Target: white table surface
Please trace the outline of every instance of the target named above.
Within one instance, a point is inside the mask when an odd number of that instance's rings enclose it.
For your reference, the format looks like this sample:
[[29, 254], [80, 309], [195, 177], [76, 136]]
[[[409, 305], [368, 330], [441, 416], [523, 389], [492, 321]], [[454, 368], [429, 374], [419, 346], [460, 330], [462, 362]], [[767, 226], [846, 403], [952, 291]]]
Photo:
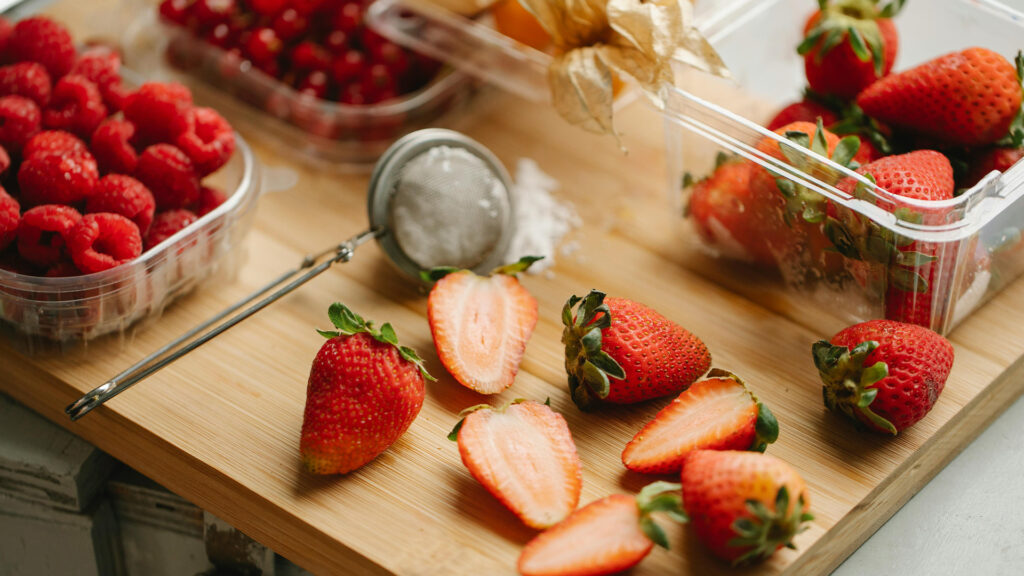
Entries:
[[1024, 397], [1016, 402], [872, 536], [834, 572], [832, 576], [889, 575], [911, 576], [922, 575], [1019, 576], [1024, 573]]

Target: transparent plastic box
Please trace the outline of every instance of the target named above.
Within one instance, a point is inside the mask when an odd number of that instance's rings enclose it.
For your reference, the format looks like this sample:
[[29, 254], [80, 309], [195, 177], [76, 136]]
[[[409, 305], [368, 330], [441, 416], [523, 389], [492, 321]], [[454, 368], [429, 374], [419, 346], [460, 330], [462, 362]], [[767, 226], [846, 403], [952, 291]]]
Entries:
[[200, 91], [204, 85], [223, 97], [223, 113], [238, 127], [267, 134], [279, 150], [318, 166], [349, 171], [368, 170], [389, 145], [403, 135], [422, 128], [438, 126], [456, 127], [475, 91], [475, 82], [459, 71], [446, 68], [421, 89], [378, 104], [356, 106], [304, 96], [288, 85], [267, 75], [244, 60], [195, 37], [186, 29], [160, 22], [153, 3], [140, 12], [121, 37], [126, 66], [146, 71], [148, 79], [180, 79]]
[[236, 133], [236, 151], [228, 164], [204, 180], [204, 184], [218, 187], [231, 194], [223, 204], [131, 262], [102, 272], [65, 278], [53, 278], [24, 275], [0, 269], [0, 329], [8, 335], [15, 346], [28, 353], [45, 352], [78, 344], [109, 334], [125, 336], [142, 321], [156, 319], [167, 306], [205, 281], [213, 279], [228, 281], [244, 258], [244, 238], [250, 226], [260, 188], [260, 170], [247, 143]]
[[[693, 187], [683, 185], [712, 173], [722, 154], [742, 156], [766, 168], [792, 192], [817, 200], [824, 207], [819, 224], [798, 223], [791, 232], [796, 237], [795, 248], [774, 254], [790, 309], [803, 310], [810, 300], [829, 315], [847, 322], [886, 317], [920, 322], [943, 334], [1024, 271], [1024, 248], [1020, 232], [1024, 222], [1024, 164], [1019, 162], [1005, 173], [994, 172], [950, 201], [916, 201], [894, 196], [828, 159], [791, 145], [760, 126], [783, 106], [800, 99], [805, 83], [802, 58], [796, 53], [804, 23], [816, 6], [809, 0], [721, 0], [702, 14], [699, 25], [733, 73], [734, 82], [682, 70], [675, 87], [666, 87], [666, 147], [669, 189], [681, 216], [685, 213]], [[991, 49], [1011, 60], [1024, 45], [1024, 16], [992, 0], [918, 0], [909, 2], [895, 21], [900, 37], [899, 55], [893, 71], [902, 71], [938, 56], [976, 45]], [[739, 250], [728, 234], [698, 233], [693, 217], [686, 217], [685, 241], [712, 255], [741, 260], [750, 255]], [[754, 267], [730, 266], [741, 282], [780, 282]], [[785, 149], [786, 161], [779, 160], [756, 149], [763, 138], [775, 138]], [[847, 193], [836, 184], [849, 176], [859, 179], [859, 186]], [[860, 249], [850, 251], [849, 242], [858, 242]]]

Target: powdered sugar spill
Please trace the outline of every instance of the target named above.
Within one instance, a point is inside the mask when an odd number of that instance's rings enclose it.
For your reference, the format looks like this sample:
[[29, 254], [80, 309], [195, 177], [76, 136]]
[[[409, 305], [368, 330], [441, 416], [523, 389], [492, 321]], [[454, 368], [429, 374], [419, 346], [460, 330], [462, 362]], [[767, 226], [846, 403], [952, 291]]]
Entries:
[[[514, 262], [525, 255], [536, 255], [546, 257], [531, 266], [527, 272], [536, 274], [545, 271], [555, 263], [555, 254], [560, 241], [572, 230], [581, 226], [583, 222], [570, 202], [559, 200], [552, 195], [560, 186], [559, 182], [542, 171], [534, 160], [522, 157], [517, 164], [513, 190], [514, 220], [514, 234], [506, 254], [506, 262]], [[565, 256], [579, 250], [578, 243], [568, 241], [561, 250]]]

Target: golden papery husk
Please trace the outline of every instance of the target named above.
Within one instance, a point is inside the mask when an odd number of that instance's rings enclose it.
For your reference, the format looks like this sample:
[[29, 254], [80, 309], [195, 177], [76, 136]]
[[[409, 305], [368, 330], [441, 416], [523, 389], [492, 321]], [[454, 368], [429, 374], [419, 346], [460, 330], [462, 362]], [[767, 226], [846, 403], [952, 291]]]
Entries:
[[613, 127], [614, 75], [631, 77], [647, 97], [660, 107], [664, 105], [659, 93], [663, 86], [674, 84], [673, 59], [717, 76], [728, 76], [728, 72], [717, 53], [693, 26], [692, 6], [688, 0], [520, 0], [551, 36], [556, 53], [548, 73], [554, 107], [567, 121], [591, 132], [617, 135]]

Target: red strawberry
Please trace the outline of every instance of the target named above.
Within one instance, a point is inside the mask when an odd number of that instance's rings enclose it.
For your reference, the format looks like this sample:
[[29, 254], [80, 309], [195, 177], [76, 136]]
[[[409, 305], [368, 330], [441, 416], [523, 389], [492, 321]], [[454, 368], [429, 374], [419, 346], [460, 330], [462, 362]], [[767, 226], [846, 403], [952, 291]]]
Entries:
[[992, 171], [1006, 172], [1024, 156], [1024, 147], [996, 147], [983, 150], [971, 155], [969, 162], [969, 172], [965, 179], [959, 186], [965, 188], [971, 188]]
[[694, 384], [662, 410], [634, 436], [622, 452], [622, 461], [628, 469], [642, 473], [663, 474], [679, 472], [687, 455], [697, 449], [730, 450], [753, 450], [761, 452], [778, 437], [778, 424], [772, 412], [763, 404], [756, 397], [736, 375], [714, 368], [707, 379]]
[[813, 357], [824, 384], [823, 394], [827, 408], [843, 413], [872, 430], [894, 434], [915, 424], [929, 412], [942, 391], [954, 361], [953, 346], [939, 334], [921, 326], [888, 320], [873, 320], [849, 327], [839, 332], [829, 341], [819, 341], [812, 346]]
[[836, 96], [847, 100], [852, 99], [862, 90], [890, 72], [898, 52], [898, 35], [891, 19], [902, 6], [902, 1], [889, 2], [879, 8], [877, 0], [835, 0], [818, 2], [823, 7], [811, 16], [805, 26], [804, 39], [798, 47], [798, 53], [804, 56], [805, 72], [810, 88], [820, 94]]
[[406, 431], [418, 414], [424, 399], [424, 378], [433, 380], [423, 367], [420, 359], [412, 349], [399, 346], [393, 327], [386, 323], [378, 330], [342, 304], [336, 303], [329, 308], [329, 315], [337, 331], [318, 331], [328, 339], [313, 361], [309, 378], [300, 445], [303, 462], [310, 472], [318, 474], [347, 473], [368, 463], [389, 447]]
[[906, 71], [886, 77], [867, 88], [857, 97], [857, 103], [866, 114], [896, 128], [902, 128], [954, 146], [980, 146], [990, 144], [1006, 136], [1015, 117], [1021, 109], [1022, 93], [1018, 70], [1024, 63], [1019, 60], [1017, 68], [999, 54], [983, 48], [972, 48], [943, 56]]
[[698, 233], [708, 246], [728, 257], [740, 260], [752, 260], [759, 264], [769, 266], [774, 264], [773, 256], [750, 223], [751, 215], [746, 209], [750, 202], [750, 176], [753, 164], [737, 157], [730, 158], [722, 155], [716, 163], [715, 171], [708, 177], [692, 185], [687, 206], [687, 214], [692, 217]]
[[[746, 209], [752, 216], [750, 222], [767, 251], [771, 253], [789, 281], [796, 282], [815, 279], [815, 275], [831, 274], [841, 267], [840, 259], [827, 251], [827, 240], [822, 229], [827, 209], [826, 199], [813, 189], [802, 186], [780, 174], [759, 165], [752, 169], [750, 185], [751, 202]], [[840, 137], [823, 128], [821, 123], [795, 122], [774, 131], [785, 139], [782, 143], [768, 136], [757, 143], [757, 150], [764, 155], [830, 184], [835, 183], [841, 176], [807, 151], [829, 159], [842, 166], [848, 166], [859, 149], [860, 141], [857, 136]]]
[[754, 562], [767, 558], [783, 546], [793, 547], [792, 538], [805, 529], [803, 525], [814, 517], [807, 512], [809, 505], [805, 481], [788, 464], [772, 456], [755, 452], [699, 450], [692, 453], [685, 461], [681, 476], [683, 506], [698, 539], [715, 555], [736, 565]]
[[563, 308], [562, 319], [564, 326], [562, 341], [565, 346], [565, 363], [573, 401], [584, 411], [599, 402], [620, 404], [637, 402], [680, 392], [687, 388], [710, 368], [711, 356], [703, 342], [685, 329], [644, 305], [622, 298], [607, 298], [601, 291], [593, 290], [585, 297], [572, 296]]
[[564, 418], [545, 404], [529, 401], [517, 401], [500, 410], [486, 405], [476, 406], [463, 411], [465, 418], [458, 423], [449, 438], [457, 441], [463, 463], [475, 478], [528, 526], [540, 529], [549, 527], [565, 519], [577, 507], [582, 485], [581, 466], [571, 434]]
[[680, 508], [679, 485], [665, 482], [656, 482], [647, 486], [635, 497], [622, 494], [611, 495], [593, 502], [575, 512], [562, 522], [537, 536], [524, 547], [518, 562], [518, 571], [524, 576], [599, 576], [621, 572], [635, 566], [649, 554], [655, 543], [668, 548], [666, 533], [649, 517], [652, 511], [665, 511], [673, 521], [685, 522], [686, 518]]
[[790, 104], [779, 111], [766, 126], [768, 130], [773, 131], [796, 122], [808, 122], [814, 124], [820, 119], [825, 127], [839, 121], [839, 116], [826, 106], [814, 100], [806, 98], [800, 101]]
[[[956, 254], [943, 253], [937, 244], [914, 241], [908, 238], [895, 238], [891, 232], [845, 208], [833, 208], [829, 213], [826, 232], [838, 252], [853, 260], [883, 265], [887, 271], [886, 318], [932, 326], [936, 284], [945, 287]], [[954, 191], [953, 169], [945, 156], [935, 151], [921, 150], [906, 154], [885, 157], [861, 167], [857, 172], [868, 176], [881, 188], [898, 197], [936, 201], [952, 199]], [[856, 180], [849, 178], [839, 183], [838, 188], [853, 195], [866, 198], [895, 213], [902, 219], [927, 224], [938, 224], [944, 222], [946, 210], [941, 208], [931, 210], [884, 200], [864, 193]]]
[[439, 269], [426, 273], [425, 279], [437, 281], [430, 293], [428, 301], [428, 319], [437, 353], [443, 365], [460, 384], [483, 394], [496, 394], [509, 387], [513, 382], [528, 341], [536, 324], [538, 312], [537, 302], [519, 282], [515, 275], [526, 270], [538, 257], [526, 257], [516, 264], [497, 269], [489, 276], [481, 277], [468, 270]]

